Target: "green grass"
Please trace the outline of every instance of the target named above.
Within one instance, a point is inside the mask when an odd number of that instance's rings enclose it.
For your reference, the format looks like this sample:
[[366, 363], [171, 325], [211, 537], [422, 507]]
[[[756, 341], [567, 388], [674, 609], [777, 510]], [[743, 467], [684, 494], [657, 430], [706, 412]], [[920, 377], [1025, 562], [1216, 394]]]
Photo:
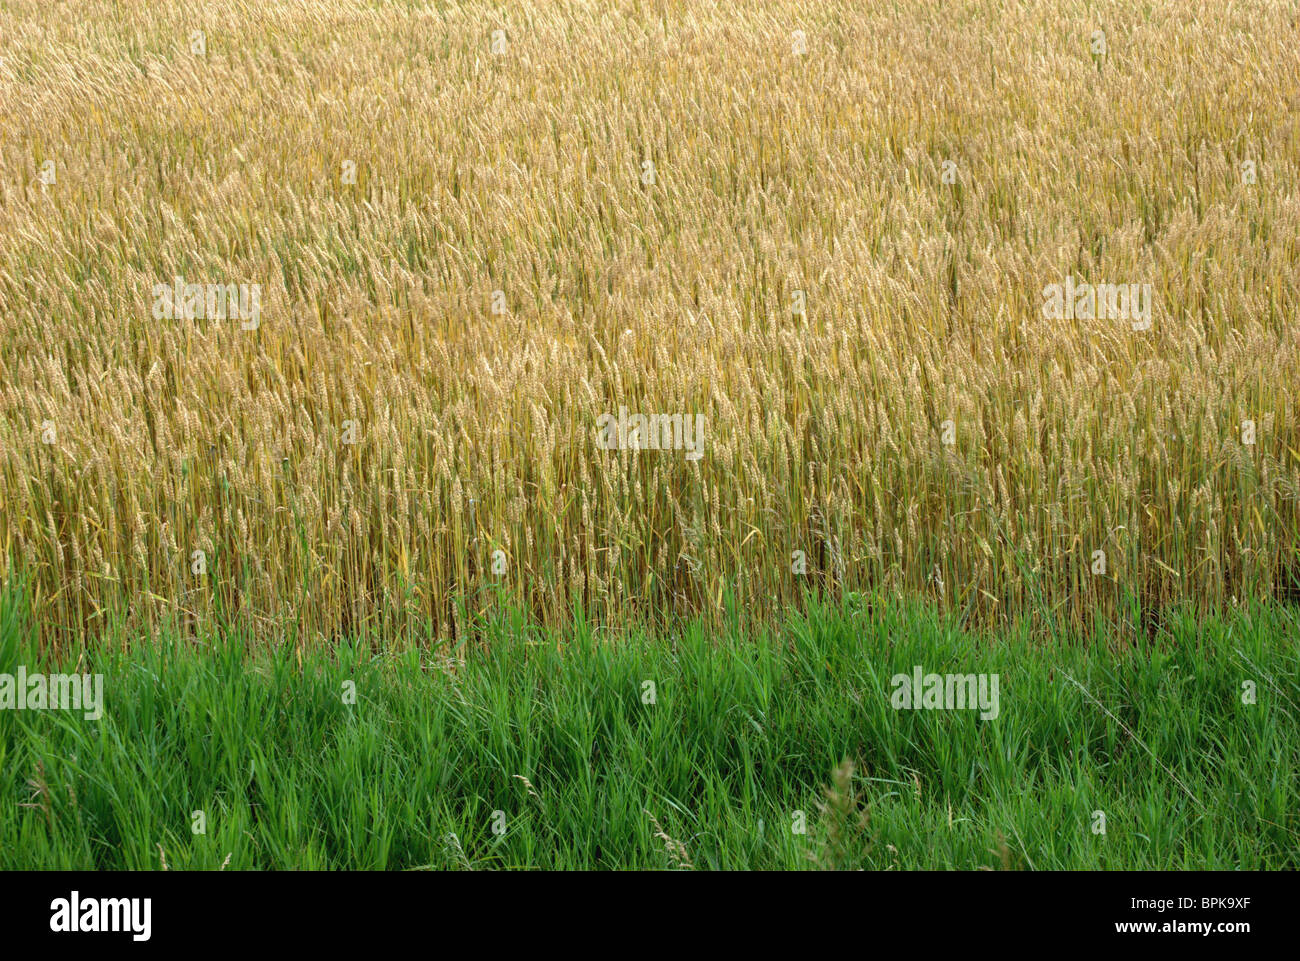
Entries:
[[[650, 815], [696, 868], [1279, 868], [1300, 866], [1300, 820], [1294, 804], [1300, 760], [1297, 619], [1291, 608], [1254, 608], [1199, 622], [1168, 618], [1163, 633], [1139, 649], [1110, 650], [1105, 632], [1051, 643], [1016, 630], [973, 636], [930, 610], [854, 599], [833, 607], [815, 603], [769, 635], [713, 636], [688, 625], [675, 636], [610, 638], [580, 623], [556, 637], [504, 622], [486, 627], [482, 645], [455, 661], [426, 649], [378, 656], [362, 645], [298, 658], [247, 638], [81, 651], [78, 668], [105, 674], [105, 711], [98, 723], [73, 712], [0, 710], [0, 867], [157, 869], [253, 868], [667, 868], [678, 864]], [[890, 676], [918, 664], [933, 672], [1000, 674], [1000, 717], [982, 722], [973, 711], [893, 711]], [[0, 672], [38, 669], [15, 592], [9, 591], [0, 614]], [[1258, 703], [1242, 704], [1242, 681], [1257, 681]], [[190, 832], [195, 810], [206, 811], [206, 835]], [[807, 834], [792, 831], [795, 811], [807, 812]], [[1091, 831], [1096, 810], [1106, 812], [1106, 834]], [[655, 682], [656, 703], [642, 703], [643, 682]], [[493, 811], [504, 811], [505, 834], [493, 834]], [[346, 681], [356, 685], [356, 704], [343, 703]]]

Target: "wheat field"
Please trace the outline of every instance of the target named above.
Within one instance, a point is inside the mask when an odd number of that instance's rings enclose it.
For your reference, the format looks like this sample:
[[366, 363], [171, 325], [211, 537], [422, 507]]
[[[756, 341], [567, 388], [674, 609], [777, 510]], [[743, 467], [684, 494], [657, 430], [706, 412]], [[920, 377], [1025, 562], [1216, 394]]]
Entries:
[[[1033, 615], [1080, 625], [1101, 617], [1142, 625], [1173, 604], [1203, 611], [1300, 592], [1300, 8], [1281, 2], [737, 2], [477, 3], [5, 0], [0, 18], [0, 566], [27, 581], [43, 643], [64, 647], [141, 632], [241, 624], [272, 644], [314, 645], [364, 633], [396, 645], [467, 637], [483, 614], [502, 605], [554, 626], [581, 612], [608, 626], [737, 612], [762, 619], [814, 592], [915, 595], [984, 625]], [[699, 417], [699, 451], [603, 448], [599, 423], [622, 412]], [[159, 317], [159, 288], [179, 284], [256, 286], [257, 317]], [[1048, 310], [1051, 284], [1145, 288], [1148, 321]]]

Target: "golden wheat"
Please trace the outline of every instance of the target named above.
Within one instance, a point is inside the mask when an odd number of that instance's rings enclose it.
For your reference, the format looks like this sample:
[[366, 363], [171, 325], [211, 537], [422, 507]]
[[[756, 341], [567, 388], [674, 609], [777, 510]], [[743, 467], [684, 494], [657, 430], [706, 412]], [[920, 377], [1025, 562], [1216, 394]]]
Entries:
[[[1300, 572], [1300, 324], [1297, 6], [1293, 3], [746, 2], [470, 3], [12, 1], [0, 8], [0, 536], [7, 573], [29, 577], [44, 638], [70, 644], [108, 632], [241, 623], [270, 640], [304, 643], [372, 629], [400, 641], [463, 634], [488, 606], [513, 603], [544, 624], [563, 624], [578, 606], [605, 624], [738, 607], [759, 617], [814, 591], [883, 590], [926, 597], [983, 622], [1041, 609], [1073, 622], [1185, 600], [1203, 609], [1292, 589]], [[704, 415], [703, 454], [600, 449], [598, 418], [618, 411]], [[1152, 325], [1046, 316], [1044, 287], [1067, 282], [1151, 284]], [[259, 321], [156, 319], [154, 286], [185, 283], [260, 285]]]

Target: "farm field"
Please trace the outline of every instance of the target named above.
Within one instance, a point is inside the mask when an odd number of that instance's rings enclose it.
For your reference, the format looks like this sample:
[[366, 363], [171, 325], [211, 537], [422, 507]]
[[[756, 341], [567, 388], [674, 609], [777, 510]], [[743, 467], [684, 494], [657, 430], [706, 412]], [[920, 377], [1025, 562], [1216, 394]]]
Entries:
[[[1300, 711], [1300, 7], [1295, 2], [892, 0], [621, 0], [551, 3], [228, 0], [0, 0], [0, 868], [1296, 868]], [[103, 712], [48, 709], [55, 674], [100, 679]]]

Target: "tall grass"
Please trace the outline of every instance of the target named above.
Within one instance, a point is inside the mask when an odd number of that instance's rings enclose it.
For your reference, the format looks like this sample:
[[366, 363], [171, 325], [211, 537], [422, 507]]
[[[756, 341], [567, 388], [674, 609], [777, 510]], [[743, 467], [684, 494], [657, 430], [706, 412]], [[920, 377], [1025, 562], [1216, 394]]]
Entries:
[[[578, 611], [607, 624], [742, 610], [760, 619], [814, 591], [886, 591], [924, 598], [981, 625], [1005, 624], [1038, 601], [1065, 625], [1084, 626], [1189, 603], [1202, 612], [1300, 589], [1300, 382], [1295, 3], [826, 2], [536, 4], [347, 2], [15, 3], [0, 9], [0, 534], [7, 570], [31, 577], [35, 619], [47, 643], [69, 649], [113, 626], [195, 636], [226, 628], [303, 645], [349, 635], [457, 639], [499, 599], [556, 628]], [[619, 410], [705, 414], [705, 457], [597, 449], [596, 418]], [[1153, 285], [1154, 326], [1043, 317], [1041, 289], [1065, 279]], [[262, 323], [154, 320], [150, 290], [180, 274], [190, 282], [263, 284]], [[55, 160], [58, 181], [41, 187], [44, 161]], [[1094, 57], [1089, 38], [1101, 28], [1108, 52]]]
[[[1246, 869], [1300, 867], [1300, 822], [1294, 806], [1300, 765], [1295, 619], [1275, 607], [1204, 620], [1177, 619], [1157, 641], [1107, 651], [1108, 633], [1044, 646], [1026, 624], [991, 634], [968, 633], [930, 607], [853, 603], [816, 605], [767, 634], [716, 633], [699, 621], [673, 636], [634, 634], [612, 645], [584, 621], [558, 631], [493, 623], [484, 652], [462, 660], [415, 649], [374, 655], [362, 644], [305, 652], [264, 648], [246, 636], [87, 652], [77, 668], [105, 674], [104, 718], [91, 724], [75, 713], [0, 710], [0, 868], [202, 869], [297, 868], [1059, 868]], [[927, 671], [1000, 674], [999, 716], [983, 722], [970, 710], [891, 710], [890, 678], [919, 664]], [[35, 671], [34, 642], [26, 633], [11, 645]], [[1257, 700], [1243, 704], [1243, 679], [1256, 682]]]

